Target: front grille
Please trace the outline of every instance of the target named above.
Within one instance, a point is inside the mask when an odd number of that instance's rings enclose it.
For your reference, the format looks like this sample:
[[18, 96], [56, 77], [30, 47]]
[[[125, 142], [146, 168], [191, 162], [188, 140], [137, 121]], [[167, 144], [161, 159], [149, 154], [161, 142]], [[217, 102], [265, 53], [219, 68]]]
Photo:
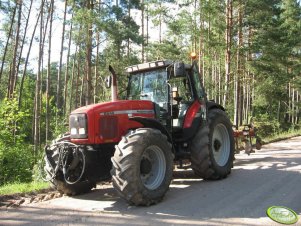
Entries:
[[100, 136], [104, 139], [112, 139], [117, 137], [118, 135], [118, 118], [115, 116], [105, 116], [100, 118]]

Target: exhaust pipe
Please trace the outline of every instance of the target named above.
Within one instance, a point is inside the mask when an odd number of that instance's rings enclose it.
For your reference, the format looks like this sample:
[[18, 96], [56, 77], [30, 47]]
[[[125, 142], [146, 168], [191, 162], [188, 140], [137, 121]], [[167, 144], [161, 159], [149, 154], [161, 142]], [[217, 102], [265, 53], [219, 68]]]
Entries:
[[109, 67], [109, 71], [110, 71], [112, 75], [112, 79], [111, 94], [111, 100], [114, 101], [118, 100], [117, 95], [117, 76], [112, 66], [110, 64]]

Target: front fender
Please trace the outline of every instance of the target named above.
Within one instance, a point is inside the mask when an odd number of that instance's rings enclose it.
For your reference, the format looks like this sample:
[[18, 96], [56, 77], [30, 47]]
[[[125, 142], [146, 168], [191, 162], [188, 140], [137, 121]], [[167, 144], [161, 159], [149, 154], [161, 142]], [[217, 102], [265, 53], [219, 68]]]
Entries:
[[152, 118], [148, 118], [136, 116], [137, 117], [130, 117], [129, 120], [132, 120], [141, 123], [144, 127], [157, 129], [158, 130], [162, 133], [167, 136], [168, 141], [172, 144], [173, 144], [171, 135], [170, 134], [162, 124], [157, 120]]

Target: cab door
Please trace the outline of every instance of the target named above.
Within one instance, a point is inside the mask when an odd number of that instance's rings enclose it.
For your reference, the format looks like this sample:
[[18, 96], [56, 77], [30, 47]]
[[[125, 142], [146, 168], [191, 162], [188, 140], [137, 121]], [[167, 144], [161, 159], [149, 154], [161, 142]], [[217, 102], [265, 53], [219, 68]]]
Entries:
[[202, 123], [207, 120], [207, 116], [206, 95], [205, 90], [204, 90], [197, 63], [194, 61], [191, 68], [188, 73], [189, 78], [188, 78], [192, 92], [192, 102], [189, 106], [184, 117], [184, 120], [182, 128], [183, 133], [182, 134], [183, 138], [181, 139], [189, 139], [194, 136], [194, 135], [201, 124]]

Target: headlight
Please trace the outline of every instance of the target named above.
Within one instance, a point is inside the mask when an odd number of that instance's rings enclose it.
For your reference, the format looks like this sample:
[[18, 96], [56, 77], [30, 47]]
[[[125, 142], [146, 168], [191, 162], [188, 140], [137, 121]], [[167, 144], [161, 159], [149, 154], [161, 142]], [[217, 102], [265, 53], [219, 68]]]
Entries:
[[85, 114], [72, 114], [71, 116], [70, 114], [69, 122], [71, 138], [73, 139], [86, 138], [88, 137], [87, 128], [87, 115]]
[[70, 133], [71, 131], [71, 135], [77, 135], [77, 128], [71, 128]]
[[85, 128], [79, 128], [79, 134], [82, 135], [86, 134], [86, 132]]

